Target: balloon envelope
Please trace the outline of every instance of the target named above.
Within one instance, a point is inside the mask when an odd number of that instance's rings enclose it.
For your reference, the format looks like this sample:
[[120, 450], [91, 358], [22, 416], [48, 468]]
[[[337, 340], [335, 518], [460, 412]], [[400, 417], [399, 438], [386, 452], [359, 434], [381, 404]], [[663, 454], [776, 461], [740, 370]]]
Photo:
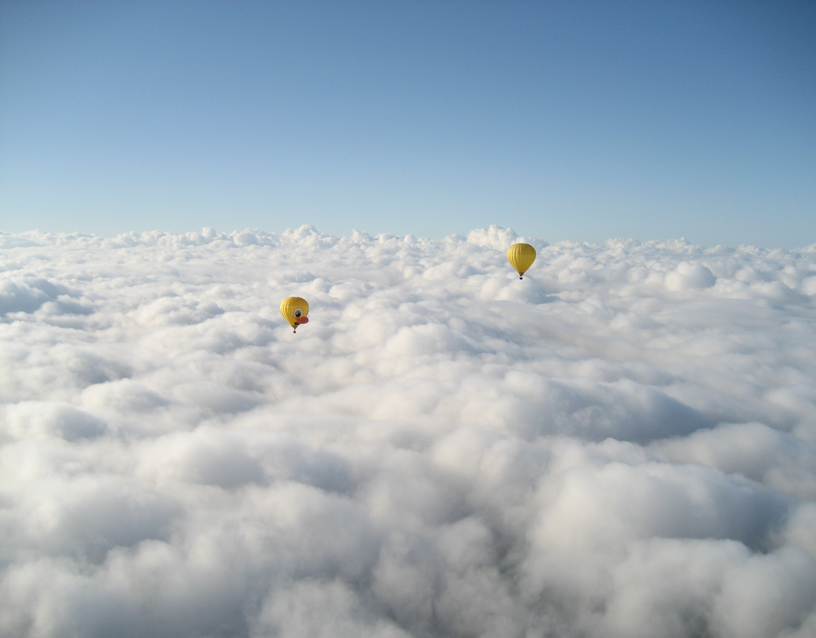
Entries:
[[534, 247], [525, 243], [519, 243], [513, 245], [508, 249], [507, 254], [508, 261], [518, 273], [520, 277], [527, 271], [536, 259], [536, 252]]
[[294, 328], [296, 329], [298, 325], [309, 322], [307, 317], [309, 310], [309, 304], [305, 299], [298, 297], [290, 297], [283, 300], [280, 305], [280, 311], [285, 320]]

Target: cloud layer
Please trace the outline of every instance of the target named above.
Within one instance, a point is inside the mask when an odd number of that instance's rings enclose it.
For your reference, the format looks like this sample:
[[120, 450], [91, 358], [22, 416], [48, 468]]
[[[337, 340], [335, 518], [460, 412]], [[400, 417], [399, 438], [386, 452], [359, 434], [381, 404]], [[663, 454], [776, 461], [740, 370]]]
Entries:
[[[23, 637], [334, 637], [642, 637], [803, 638], [816, 635], [816, 246], [790, 251], [699, 247], [683, 242], [548, 243], [495, 227], [439, 240], [358, 233], [336, 239], [306, 226], [276, 235], [257, 231], [129, 234], [110, 239], [84, 235], [0, 234], [0, 634]], [[518, 239], [535, 244], [539, 259], [521, 281], [507, 264], [503, 251]], [[281, 300], [294, 294], [309, 299], [311, 321], [294, 335], [277, 310]]]

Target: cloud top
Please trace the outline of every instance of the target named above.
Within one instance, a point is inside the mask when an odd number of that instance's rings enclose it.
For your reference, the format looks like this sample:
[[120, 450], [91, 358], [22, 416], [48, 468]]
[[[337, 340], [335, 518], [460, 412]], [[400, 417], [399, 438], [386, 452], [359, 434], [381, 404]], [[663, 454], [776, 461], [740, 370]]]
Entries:
[[[816, 630], [816, 247], [785, 251], [610, 239], [604, 245], [544, 242], [495, 226], [437, 240], [384, 234], [334, 237], [305, 226], [278, 234], [258, 231], [125, 234], [111, 239], [79, 234], [0, 234], [0, 634], [11, 636], [419, 636], [764, 637], [805, 638]], [[310, 301], [310, 322], [294, 334], [277, 312], [281, 299], [295, 295]], [[521, 282], [506, 260], [505, 249], [518, 240], [534, 244], [539, 257]]]

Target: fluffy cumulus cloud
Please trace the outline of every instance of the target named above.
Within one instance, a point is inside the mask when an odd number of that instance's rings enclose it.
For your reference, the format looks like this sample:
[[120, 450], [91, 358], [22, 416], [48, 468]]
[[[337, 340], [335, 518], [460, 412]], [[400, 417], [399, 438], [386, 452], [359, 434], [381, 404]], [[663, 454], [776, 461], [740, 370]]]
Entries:
[[[258, 231], [130, 234], [111, 239], [76, 234], [0, 233], [0, 634], [12, 637], [360, 637], [804, 638], [816, 635], [816, 246], [791, 251], [695, 246], [685, 242], [549, 243], [495, 227], [440, 239], [358, 233], [337, 239], [307, 226], [275, 235]], [[504, 250], [519, 239], [535, 245], [539, 258], [522, 281], [509, 269]], [[282, 298], [295, 295], [310, 301], [310, 321], [294, 334], [277, 309]]]

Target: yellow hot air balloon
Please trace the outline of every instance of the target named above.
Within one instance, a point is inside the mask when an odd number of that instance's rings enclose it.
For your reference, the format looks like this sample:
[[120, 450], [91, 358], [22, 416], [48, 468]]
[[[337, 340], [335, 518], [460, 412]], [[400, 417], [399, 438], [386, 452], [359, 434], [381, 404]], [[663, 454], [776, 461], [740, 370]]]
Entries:
[[282, 301], [280, 307], [280, 311], [285, 320], [293, 327], [295, 333], [298, 325], [308, 323], [309, 304], [305, 299], [298, 297], [289, 297]]
[[525, 243], [519, 243], [511, 246], [507, 252], [507, 257], [510, 263], [518, 273], [521, 280], [523, 275], [527, 271], [536, 259], [536, 252], [534, 247]]

